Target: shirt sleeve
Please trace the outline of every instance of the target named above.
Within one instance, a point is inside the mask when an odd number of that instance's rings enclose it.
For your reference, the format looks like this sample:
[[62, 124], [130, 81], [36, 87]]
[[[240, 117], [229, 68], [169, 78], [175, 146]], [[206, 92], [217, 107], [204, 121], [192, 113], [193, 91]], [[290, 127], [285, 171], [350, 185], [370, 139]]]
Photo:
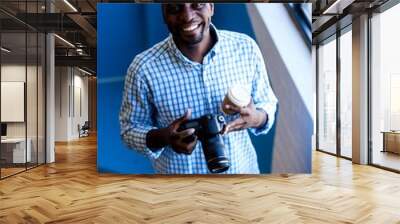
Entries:
[[153, 129], [157, 129], [152, 118], [154, 108], [150, 100], [150, 94], [148, 84], [143, 79], [138, 63], [135, 60], [128, 69], [125, 81], [123, 96], [119, 118], [121, 131], [120, 133], [122, 138], [126, 145], [134, 150], [147, 156], [153, 160], [157, 158], [162, 153], [163, 149], [154, 152], [149, 149], [146, 144], [146, 136], [148, 132]]
[[255, 73], [252, 84], [252, 91], [251, 95], [256, 108], [260, 109], [267, 113], [267, 119], [266, 123], [262, 126], [257, 128], [250, 128], [250, 132], [256, 135], [267, 134], [271, 128], [275, 121], [275, 114], [277, 106], [278, 101], [270, 85], [269, 79], [263, 57], [260, 50], [255, 41], [251, 41], [253, 42], [254, 57], [255, 69]]

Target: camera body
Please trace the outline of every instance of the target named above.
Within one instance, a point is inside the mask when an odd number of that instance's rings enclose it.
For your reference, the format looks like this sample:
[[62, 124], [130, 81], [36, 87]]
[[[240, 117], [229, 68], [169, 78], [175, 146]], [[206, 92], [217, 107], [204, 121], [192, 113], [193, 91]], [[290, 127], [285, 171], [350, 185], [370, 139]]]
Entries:
[[[228, 170], [230, 166], [230, 162], [225, 154], [225, 147], [223, 143], [221, 132], [225, 124], [225, 120], [223, 116], [219, 115], [208, 114], [199, 118], [190, 120], [183, 123], [178, 129], [178, 131], [186, 130], [187, 129], [192, 128], [196, 129], [194, 134], [198, 137], [203, 147], [203, 150], [205, 158], [207, 162], [207, 166], [211, 173], [220, 173]], [[189, 142], [193, 141], [193, 137], [192, 136], [185, 140]]]

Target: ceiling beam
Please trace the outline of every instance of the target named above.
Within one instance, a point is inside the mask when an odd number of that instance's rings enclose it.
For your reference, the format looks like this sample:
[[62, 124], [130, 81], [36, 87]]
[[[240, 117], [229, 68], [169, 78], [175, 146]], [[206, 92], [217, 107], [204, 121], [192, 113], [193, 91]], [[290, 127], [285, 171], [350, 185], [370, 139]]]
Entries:
[[90, 38], [91, 39], [96, 39], [97, 35], [97, 32], [95, 28], [88, 22], [86, 18], [79, 14], [67, 14], [67, 16], [83, 29], [88, 35]]
[[95, 58], [88, 56], [55, 56], [55, 65], [58, 66], [74, 66], [87, 67], [94, 71], [96, 71], [96, 58]]
[[321, 13], [324, 14], [342, 14], [344, 10], [345, 9], [354, 2], [356, 1], [354, 0], [337, 0], [333, 2]]

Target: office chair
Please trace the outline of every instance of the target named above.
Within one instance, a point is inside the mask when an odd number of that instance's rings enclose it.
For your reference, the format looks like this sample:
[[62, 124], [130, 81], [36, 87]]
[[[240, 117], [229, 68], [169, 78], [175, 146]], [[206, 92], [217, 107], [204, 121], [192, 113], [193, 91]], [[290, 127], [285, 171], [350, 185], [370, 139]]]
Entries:
[[87, 137], [89, 134], [90, 124], [89, 126], [89, 121], [85, 121], [85, 122], [80, 128], [80, 125], [78, 124], [79, 138], [83, 137]]

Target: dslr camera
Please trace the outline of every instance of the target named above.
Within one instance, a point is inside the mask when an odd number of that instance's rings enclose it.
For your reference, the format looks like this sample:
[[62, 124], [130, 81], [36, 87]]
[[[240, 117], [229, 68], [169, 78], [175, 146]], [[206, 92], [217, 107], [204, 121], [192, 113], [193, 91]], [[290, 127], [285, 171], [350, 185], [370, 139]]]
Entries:
[[[230, 166], [230, 162], [225, 154], [225, 147], [223, 143], [221, 132], [225, 124], [225, 120], [223, 116], [219, 115], [208, 114], [199, 118], [190, 120], [183, 123], [178, 129], [178, 131], [182, 131], [191, 128], [195, 129], [194, 135], [196, 135], [200, 141], [202, 145], [205, 158], [207, 162], [207, 166], [211, 173], [220, 173], [228, 170]], [[189, 142], [194, 140], [194, 136], [190, 136], [183, 140]]]

